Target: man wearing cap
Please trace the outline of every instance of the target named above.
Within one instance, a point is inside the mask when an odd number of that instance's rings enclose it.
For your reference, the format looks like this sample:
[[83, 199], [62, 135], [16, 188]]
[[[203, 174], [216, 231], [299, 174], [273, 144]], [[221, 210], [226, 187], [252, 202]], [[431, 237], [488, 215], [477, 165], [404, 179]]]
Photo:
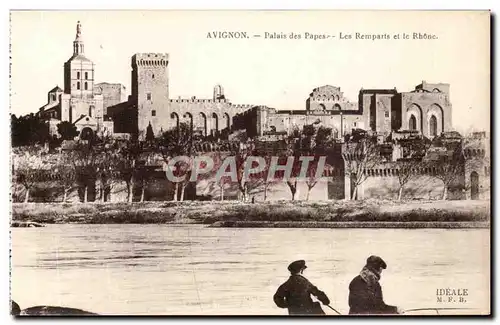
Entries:
[[371, 255], [373, 256], [368, 257], [366, 264], [361, 271], [359, 275], [352, 280], [349, 286], [349, 303], [350, 309], [349, 314], [400, 314], [402, 311], [396, 307], [385, 304], [383, 299], [382, 290], [379, 281], [381, 277], [382, 270], [387, 268], [387, 264], [380, 257]]
[[273, 298], [277, 306], [281, 308], [288, 308], [289, 315], [323, 315], [325, 314], [318, 302], [313, 302], [311, 295], [315, 296], [319, 300], [325, 305], [331, 303], [325, 293], [321, 291], [307, 280], [302, 274], [307, 267], [304, 260], [299, 260], [291, 263], [288, 268], [291, 274], [289, 279], [279, 287]]

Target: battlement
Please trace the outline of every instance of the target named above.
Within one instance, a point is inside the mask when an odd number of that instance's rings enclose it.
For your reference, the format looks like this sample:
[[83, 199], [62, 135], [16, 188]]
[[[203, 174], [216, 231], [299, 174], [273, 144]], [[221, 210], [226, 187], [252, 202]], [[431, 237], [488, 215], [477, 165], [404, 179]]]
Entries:
[[196, 103], [200, 104], [205, 103], [209, 104], [212, 103], [212, 104], [219, 103], [226, 103], [230, 104], [232, 108], [243, 109], [250, 109], [254, 107], [255, 107], [255, 105], [249, 104], [231, 104], [228, 99], [199, 99], [194, 97], [192, 98], [184, 98], [170, 99], [169, 102], [172, 103], [181, 103], [196, 104]]
[[169, 57], [168, 53], [137, 53], [132, 56], [132, 67], [141, 66], [151, 66], [149, 67], [167, 66], [168, 64]]
[[226, 99], [201, 99], [195, 98], [185, 99], [180, 98], [176, 99], [170, 99], [170, 102], [173, 103], [228, 103], [230, 102]]
[[474, 148], [474, 149], [467, 148], [463, 150], [464, 156], [466, 159], [479, 158], [484, 158], [486, 155], [486, 150], [482, 149], [478, 149]]
[[233, 104], [232, 106], [236, 108], [243, 108], [250, 109], [254, 107], [255, 107], [255, 105], [249, 104]]
[[239, 148], [241, 144], [238, 142], [233, 141], [231, 142], [207, 142], [199, 143], [194, 145], [195, 149], [198, 153], [215, 152], [226, 152], [235, 151]]

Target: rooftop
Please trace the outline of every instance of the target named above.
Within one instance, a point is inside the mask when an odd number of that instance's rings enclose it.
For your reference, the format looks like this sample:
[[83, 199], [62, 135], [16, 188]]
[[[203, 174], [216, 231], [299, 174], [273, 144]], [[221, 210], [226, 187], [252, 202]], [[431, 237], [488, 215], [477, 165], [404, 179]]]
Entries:
[[73, 55], [67, 62], [77, 61], [88, 62], [92, 63], [92, 61], [83, 55], [81, 54], [77, 54], [79, 55]]

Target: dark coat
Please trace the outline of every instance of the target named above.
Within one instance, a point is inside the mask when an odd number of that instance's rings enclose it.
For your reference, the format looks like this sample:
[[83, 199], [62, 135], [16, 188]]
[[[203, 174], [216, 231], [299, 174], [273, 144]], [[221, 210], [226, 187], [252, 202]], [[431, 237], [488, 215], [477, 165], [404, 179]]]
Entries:
[[379, 283], [377, 282], [370, 288], [360, 275], [357, 275], [351, 282], [349, 286], [349, 303], [350, 309], [349, 314], [397, 314], [397, 307], [388, 305], [383, 300], [382, 290]]
[[319, 299], [323, 304], [328, 305], [330, 302], [325, 293], [321, 291], [307, 280], [307, 279], [300, 275], [292, 275], [288, 280], [279, 287], [273, 298], [277, 306], [281, 308], [288, 308], [289, 314], [292, 315], [318, 315], [325, 314], [318, 302], [313, 302], [310, 295], [313, 295]]

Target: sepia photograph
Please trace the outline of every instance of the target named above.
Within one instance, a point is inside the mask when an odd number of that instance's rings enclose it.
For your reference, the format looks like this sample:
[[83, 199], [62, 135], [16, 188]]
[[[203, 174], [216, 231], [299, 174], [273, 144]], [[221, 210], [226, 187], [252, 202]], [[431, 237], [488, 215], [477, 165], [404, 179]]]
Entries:
[[346, 316], [491, 316], [491, 84], [491, 12], [487, 10], [466, 11], [272, 10], [10, 10], [10, 314], [16, 316]]

